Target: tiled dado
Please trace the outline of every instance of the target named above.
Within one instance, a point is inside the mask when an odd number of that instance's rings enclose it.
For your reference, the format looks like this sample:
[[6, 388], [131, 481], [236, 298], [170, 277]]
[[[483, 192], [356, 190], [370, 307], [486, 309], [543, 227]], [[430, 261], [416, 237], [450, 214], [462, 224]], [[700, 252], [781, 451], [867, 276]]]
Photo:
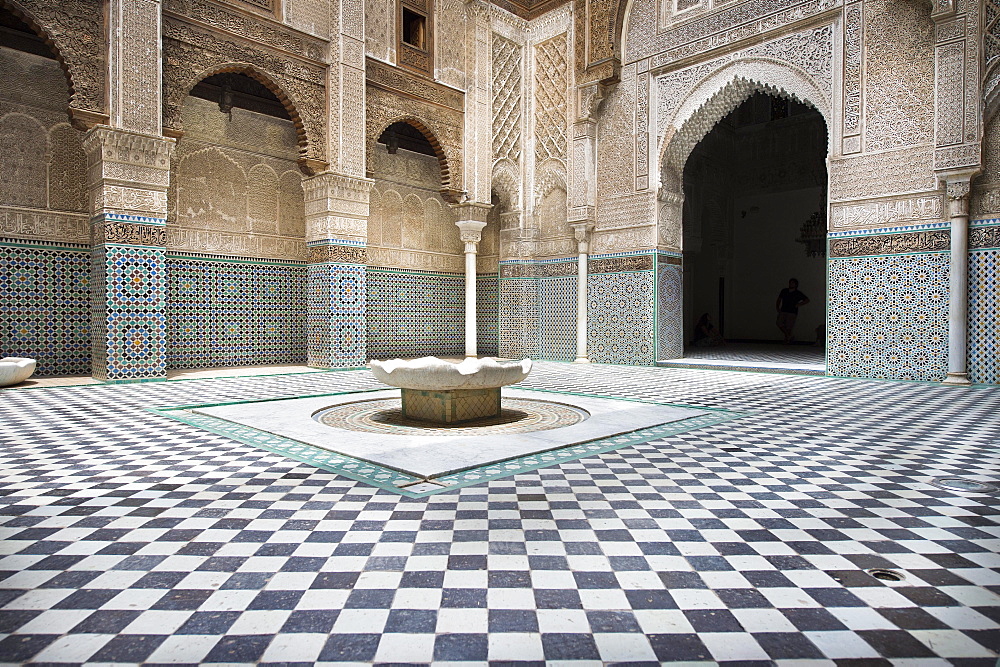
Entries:
[[680, 253], [658, 252], [656, 258], [656, 360], [682, 358], [684, 345], [682, 300], [683, 290], [682, 260]]
[[301, 364], [306, 362], [306, 266], [299, 262], [285, 262], [202, 255], [167, 255], [166, 262], [167, 284], [167, 368], [194, 368], [280, 364]]
[[945, 223], [892, 229], [876, 233], [838, 233], [830, 235], [828, 258], [828, 374], [836, 376], [935, 381], [943, 379], [947, 368], [948, 303], [950, 263], [948, 229]]
[[464, 275], [458, 274], [424, 272], [374, 267], [368, 267], [366, 276], [368, 307], [367, 342], [369, 358], [379, 359], [433, 355], [438, 356], [464, 356]]
[[161, 219], [106, 213], [92, 219], [93, 247], [91, 253], [91, 372], [94, 377], [109, 382], [125, 382], [166, 379], [166, 330], [165, 221]]
[[977, 383], [1000, 384], [1000, 284], [1000, 219], [973, 220], [970, 224], [969, 247], [969, 313], [968, 368], [970, 381]]
[[309, 244], [307, 276], [307, 357], [309, 365], [330, 368], [363, 367], [367, 361], [366, 346], [366, 325], [368, 309], [366, 275], [366, 248], [363, 242], [343, 240], [328, 240]]
[[[639, 252], [591, 256], [588, 265], [588, 355], [593, 362], [635, 365], [653, 364], [659, 331], [656, 326], [658, 290], [657, 262], [663, 265], [661, 283], [664, 294], [673, 294], [671, 286], [679, 276], [679, 263], [674, 270], [665, 267], [676, 265], [652, 252]], [[540, 261], [505, 261], [500, 269], [500, 354], [504, 356], [533, 356], [543, 359], [570, 361], [576, 357], [577, 258]], [[675, 311], [679, 322], [679, 302], [671, 305], [664, 302], [659, 306], [667, 322]], [[666, 323], [662, 328], [665, 344], [676, 335]]]
[[8, 239], [0, 239], [0, 356], [33, 357], [37, 362], [36, 376], [89, 375], [91, 371], [90, 314], [90, 247], [82, 244], [59, 244]]
[[[417, 271], [376, 267], [368, 267], [366, 276], [368, 307], [367, 340], [368, 357], [374, 359], [433, 355], [438, 356], [464, 356], [464, 340], [465, 279], [463, 274]], [[480, 274], [477, 279], [477, 350], [480, 355], [498, 355], [498, 280], [495, 274]]]

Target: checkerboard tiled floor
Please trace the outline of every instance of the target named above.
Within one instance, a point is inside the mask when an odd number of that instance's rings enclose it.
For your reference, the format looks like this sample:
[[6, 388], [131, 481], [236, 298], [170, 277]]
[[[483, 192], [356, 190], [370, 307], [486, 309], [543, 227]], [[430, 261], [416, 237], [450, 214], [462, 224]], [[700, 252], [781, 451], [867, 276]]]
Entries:
[[[9, 663], [453, 663], [648, 664], [677, 661], [792, 665], [804, 660], [871, 665], [995, 665], [1000, 647], [1000, 496], [953, 493], [927, 483], [944, 475], [1000, 483], [1000, 390], [773, 375], [540, 363], [526, 384], [531, 387], [747, 411], [753, 416], [616, 451], [421, 499], [407, 499], [144, 411], [148, 407], [311, 394], [375, 387], [365, 372], [196, 380], [153, 384], [17, 390], [0, 392], [0, 659]], [[883, 582], [864, 572], [875, 567], [897, 569], [905, 579]]]

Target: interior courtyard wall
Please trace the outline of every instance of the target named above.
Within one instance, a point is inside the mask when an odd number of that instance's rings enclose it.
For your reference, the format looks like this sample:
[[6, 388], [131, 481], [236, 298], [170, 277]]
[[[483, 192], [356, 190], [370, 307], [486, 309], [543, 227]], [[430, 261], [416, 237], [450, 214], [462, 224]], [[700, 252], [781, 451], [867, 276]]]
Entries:
[[834, 155], [830, 164], [828, 371], [829, 375], [928, 380], [942, 380], [946, 374], [948, 349], [949, 245], [944, 197], [934, 172], [935, 134], [935, 35], [929, 7], [925, 3], [865, 0], [862, 12], [846, 15], [847, 27], [863, 36], [861, 43], [848, 48], [863, 48], [857, 77], [844, 85], [857, 85], [861, 95], [860, 118], [847, 129], [854, 134], [843, 138], [842, 155]]
[[55, 59], [0, 46], [0, 143], [3, 147], [3, 158], [0, 162], [0, 304], [0, 355], [36, 358], [38, 375], [84, 375], [90, 373], [90, 231], [86, 185], [86, 159], [82, 145], [83, 133], [70, 126], [67, 110], [70, 94], [63, 71]]
[[[935, 380], [943, 378], [947, 360], [948, 240], [944, 193], [935, 172], [952, 154], [935, 147], [935, 132], [954, 132], [935, 112], [935, 39], [955, 31], [935, 32], [928, 3], [864, 1], [835, 6], [801, 1], [770, 15], [747, 3], [711, 8], [707, 3], [681, 16], [660, 15], [654, 3], [632, 3], [625, 26], [620, 83], [605, 104], [602, 125], [634, 122], [637, 148], [626, 152], [625, 165], [615, 171], [623, 187], [633, 169], [634, 185], [625, 192], [643, 192], [642, 145], [648, 136], [656, 137], [652, 169], [659, 169], [679, 147], [681, 155], [740, 99], [708, 95], [692, 97], [691, 93], [717, 77], [719, 90], [790, 94], [821, 109], [830, 126], [829, 223], [829, 322], [831, 374]], [[660, 171], [659, 249], [667, 250], [683, 206], [676, 196], [676, 176]], [[642, 76], [653, 77], [648, 99], [656, 125], [639, 123], [646, 115], [640, 94], [613, 123], [614, 101], [643, 88]], [[920, 280], [900, 286], [892, 282], [901, 274], [918, 276]], [[760, 35], [760, 44], [743, 44], [747, 34]], [[683, 120], [694, 118], [693, 135], [687, 136]], [[879, 282], [880, 290], [861, 289], [872, 280]], [[975, 109], [965, 122], [974, 131]], [[898, 44], [889, 34], [907, 35]], [[886, 307], [884, 299], [901, 299]]]
[[983, 161], [982, 172], [973, 182], [971, 209], [969, 251], [969, 379], [975, 383], [1000, 384], [1000, 274], [1000, 113], [994, 112], [985, 125], [982, 157]]
[[303, 192], [295, 128], [291, 121], [237, 107], [223, 113], [217, 103], [189, 95], [181, 111], [185, 130], [173, 155], [167, 217], [167, 367], [185, 368], [304, 363], [306, 358], [305, 239]]

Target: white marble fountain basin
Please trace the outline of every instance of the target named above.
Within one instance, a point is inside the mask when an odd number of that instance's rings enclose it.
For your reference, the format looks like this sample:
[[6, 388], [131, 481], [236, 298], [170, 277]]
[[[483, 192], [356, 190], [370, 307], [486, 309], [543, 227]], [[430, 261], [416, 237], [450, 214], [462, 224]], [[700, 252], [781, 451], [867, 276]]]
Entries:
[[400, 388], [430, 391], [450, 391], [455, 390], [497, 388], [519, 382], [529, 375], [532, 365], [531, 359], [501, 363], [491, 358], [468, 358], [457, 364], [430, 356], [410, 361], [395, 359], [383, 362], [373, 360], [368, 364], [376, 378], [383, 383]]

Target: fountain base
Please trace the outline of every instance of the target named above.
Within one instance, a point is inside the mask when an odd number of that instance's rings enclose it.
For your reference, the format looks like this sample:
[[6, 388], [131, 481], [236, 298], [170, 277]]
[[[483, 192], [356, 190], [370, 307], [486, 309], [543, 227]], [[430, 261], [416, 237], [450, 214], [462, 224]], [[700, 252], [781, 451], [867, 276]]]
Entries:
[[501, 411], [500, 387], [490, 388], [439, 390], [413, 389], [402, 388], [402, 411], [404, 416], [411, 419], [448, 424], [457, 423], [499, 415]]

